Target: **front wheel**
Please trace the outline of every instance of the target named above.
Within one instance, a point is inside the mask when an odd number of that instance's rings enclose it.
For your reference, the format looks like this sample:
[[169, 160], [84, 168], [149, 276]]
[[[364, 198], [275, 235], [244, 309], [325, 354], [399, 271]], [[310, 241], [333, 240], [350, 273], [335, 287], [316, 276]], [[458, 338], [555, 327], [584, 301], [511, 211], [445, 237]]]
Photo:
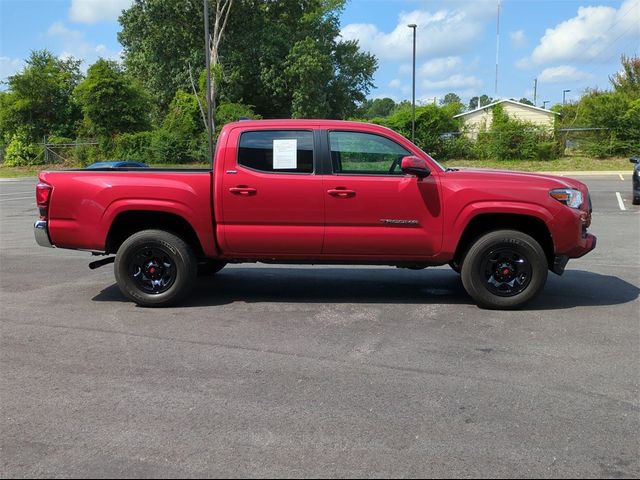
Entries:
[[548, 270], [548, 264], [544, 251], [538, 242], [530, 236], [519, 231], [507, 230], [500, 230], [488, 233], [478, 239], [468, 251], [462, 264], [462, 281], [466, 290], [480, 307], [491, 309], [516, 309], [531, 301], [542, 289], [546, 281]]
[[123, 294], [140, 306], [149, 307], [163, 307], [173, 305], [182, 300], [192, 287], [197, 275], [197, 260], [190, 246], [181, 238], [171, 233], [161, 230], [145, 230], [134, 234], [123, 242], [117, 252], [114, 268], [115, 276], [119, 287]]

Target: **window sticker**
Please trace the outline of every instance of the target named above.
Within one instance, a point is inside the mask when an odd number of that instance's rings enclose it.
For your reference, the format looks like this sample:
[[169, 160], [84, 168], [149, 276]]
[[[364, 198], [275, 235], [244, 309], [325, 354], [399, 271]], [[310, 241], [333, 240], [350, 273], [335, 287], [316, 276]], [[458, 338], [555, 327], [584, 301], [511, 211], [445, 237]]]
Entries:
[[297, 169], [297, 139], [273, 139], [273, 169]]

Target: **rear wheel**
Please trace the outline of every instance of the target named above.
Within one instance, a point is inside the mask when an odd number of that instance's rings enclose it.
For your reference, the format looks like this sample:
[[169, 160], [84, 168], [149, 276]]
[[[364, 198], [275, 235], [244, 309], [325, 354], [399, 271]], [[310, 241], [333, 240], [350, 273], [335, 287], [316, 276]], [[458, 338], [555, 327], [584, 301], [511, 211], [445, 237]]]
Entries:
[[114, 268], [115, 276], [119, 287], [123, 294], [141, 306], [150, 307], [162, 307], [176, 304], [185, 297], [191, 288], [195, 280], [197, 272], [197, 260], [190, 246], [181, 238], [171, 233], [161, 230], [144, 230], [133, 235], [124, 241], [117, 253]]
[[468, 251], [462, 265], [462, 279], [465, 289], [480, 307], [492, 309], [515, 309], [524, 305], [535, 297], [543, 287], [546, 281], [548, 270], [547, 260], [543, 249], [535, 239], [519, 231], [507, 230], [499, 230], [487, 234], [479, 238]]

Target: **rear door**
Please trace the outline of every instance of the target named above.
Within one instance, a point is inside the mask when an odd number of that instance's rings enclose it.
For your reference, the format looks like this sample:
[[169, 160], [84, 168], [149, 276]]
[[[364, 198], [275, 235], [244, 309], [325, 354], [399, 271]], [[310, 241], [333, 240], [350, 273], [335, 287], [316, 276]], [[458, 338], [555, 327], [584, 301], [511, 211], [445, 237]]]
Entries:
[[218, 225], [219, 240], [224, 252], [236, 254], [250, 254], [279, 256], [298, 255], [321, 255], [324, 230], [324, 201], [322, 178], [316, 174], [315, 135], [312, 129], [306, 130], [258, 130], [244, 131], [227, 150], [222, 185], [222, 220]]
[[400, 171], [400, 162], [403, 157], [413, 153], [397, 142], [381, 134], [352, 131], [328, 131], [332, 175], [325, 176], [326, 226], [323, 253], [329, 255], [346, 255], [382, 259], [420, 258], [434, 255], [440, 249], [442, 238], [442, 217], [437, 177], [431, 176], [419, 181], [415, 176], [405, 175]]

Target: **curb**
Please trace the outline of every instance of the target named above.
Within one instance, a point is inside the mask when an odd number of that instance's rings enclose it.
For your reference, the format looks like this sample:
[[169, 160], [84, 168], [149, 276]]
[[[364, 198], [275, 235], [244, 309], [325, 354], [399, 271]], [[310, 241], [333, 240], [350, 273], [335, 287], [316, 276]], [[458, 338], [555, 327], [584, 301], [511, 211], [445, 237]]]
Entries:
[[0, 182], [17, 182], [27, 180], [37, 180], [38, 176], [24, 176], [22, 177], [16, 177], [4, 178], [0, 177]]
[[535, 173], [547, 175], [568, 176], [607, 176], [612, 175], [616, 176], [623, 175], [631, 175], [633, 172], [633, 170], [626, 170], [622, 171], [557, 171], [553, 171], [545, 172], [547, 171], [537, 172], [525, 172], [528, 173]]

